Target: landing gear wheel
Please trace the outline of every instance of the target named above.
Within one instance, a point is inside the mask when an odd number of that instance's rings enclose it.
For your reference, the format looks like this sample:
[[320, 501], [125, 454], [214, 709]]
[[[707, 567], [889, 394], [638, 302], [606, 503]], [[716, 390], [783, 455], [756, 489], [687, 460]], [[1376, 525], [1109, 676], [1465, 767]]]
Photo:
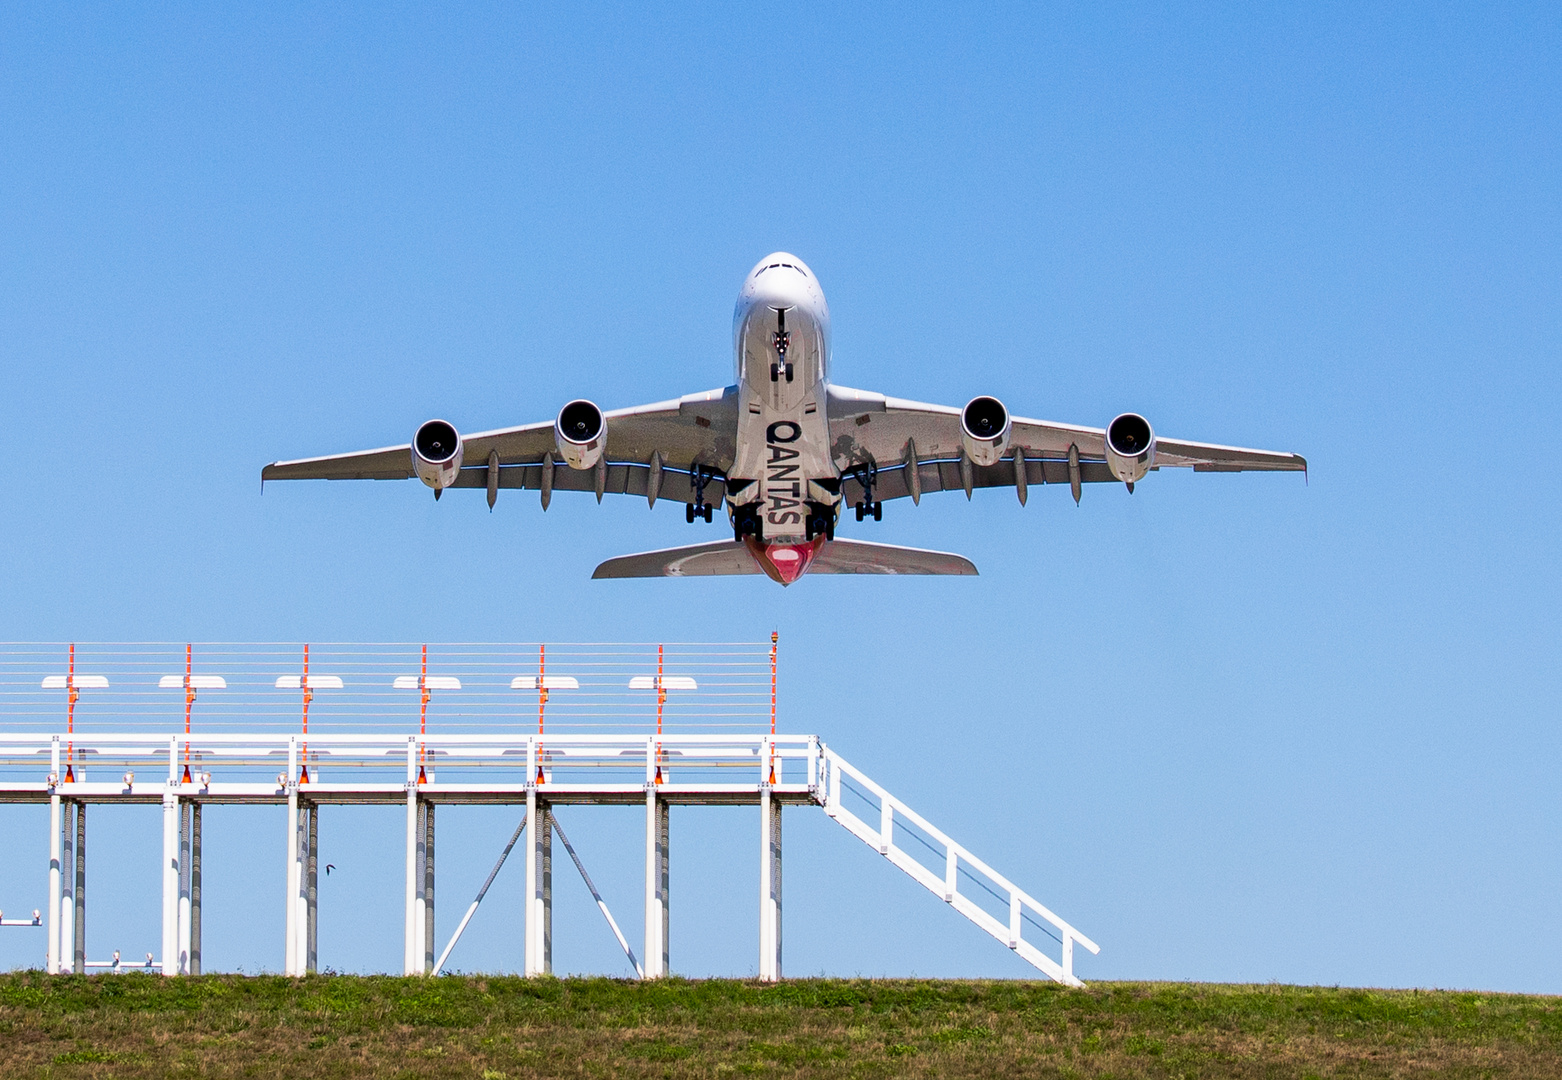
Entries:
[[834, 539], [834, 527], [837, 507], [820, 503], [808, 503], [804, 523], [806, 540], [811, 541], [822, 534], [829, 541]]
[[692, 503], [686, 506], [686, 522], [691, 524], [695, 521], [696, 508]]
[[872, 516], [876, 522], [882, 521], [882, 502], [874, 502], [872, 510]]

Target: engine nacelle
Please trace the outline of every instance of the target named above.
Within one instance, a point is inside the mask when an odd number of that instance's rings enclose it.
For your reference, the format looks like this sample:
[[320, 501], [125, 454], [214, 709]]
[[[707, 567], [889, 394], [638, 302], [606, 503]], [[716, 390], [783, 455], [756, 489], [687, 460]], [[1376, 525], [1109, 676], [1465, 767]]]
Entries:
[[454, 484], [462, 465], [463, 443], [455, 428], [446, 421], [436, 419], [426, 422], [419, 427], [413, 439], [411, 453], [414, 472], [420, 480], [437, 492]]
[[606, 424], [602, 411], [593, 403], [583, 399], [569, 402], [559, 412], [555, 425], [556, 443], [561, 456], [570, 467], [577, 470], [589, 469], [595, 466], [604, 453], [606, 440]]
[[1106, 429], [1105, 450], [1108, 467], [1116, 478], [1131, 485], [1144, 477], [1154, 464], [1156, 445], [1153, 429], [1146, 419], [1134, 413], [1124, 413], [1113, 419]]
[[1004, 405], [994, 397], [980, 396], [971, 400], [964, 408], [961, 414], [962, 444], [967, 457], [976, 465], [989, 466], [997, 464], [1002, 458], [1009, 445], [1011, 430], [1010, 417]]

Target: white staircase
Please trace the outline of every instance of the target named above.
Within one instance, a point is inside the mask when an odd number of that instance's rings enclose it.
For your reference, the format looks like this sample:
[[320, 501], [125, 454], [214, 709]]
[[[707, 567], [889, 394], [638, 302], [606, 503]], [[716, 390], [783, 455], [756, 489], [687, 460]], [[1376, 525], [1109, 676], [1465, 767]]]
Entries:
[[[1074, 987], [1085, 986], [1072, 972], [1074, 943], [1099, 954], [1098, 945], [936, 828], [828, 747], [820, 746], [821, 784], [825, 813], [956, 910], [1055, 981]], [[1026, 917], [1027, 911], [1054, 930], [1060, 956], [1055, 960], [1024, 937], [1025, 923], [1037, 921]], [[927, 847], [935, 862], [941, 857], [944, 872], [940, 875], [895, 842], [897, 818], [911, 827], [903, 830]], [[1001, 920], [959, 888], [962, 871], [999, 907], [1007, 903], [1007, 922]], [[877, 828], [846, 807], [846, 796], [866, 803], [871, 820], [873, 803], [877, 802]]]

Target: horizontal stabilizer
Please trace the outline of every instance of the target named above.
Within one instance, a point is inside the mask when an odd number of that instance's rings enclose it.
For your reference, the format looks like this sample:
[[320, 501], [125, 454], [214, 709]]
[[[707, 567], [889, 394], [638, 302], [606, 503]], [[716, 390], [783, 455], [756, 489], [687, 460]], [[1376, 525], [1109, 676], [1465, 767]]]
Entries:
[[979, 572], [970, 560], [958, 554], [860, 541], [836, 540], [825, 543], [809, 568], [810, 573], [845, 574], [975, 576]]
[[[809, 573], [834, 574], [929, 575], [974, 576], [978, 571], [972, 562], [957, 554], [850, 540], [825, 541], [809, 567]], [[626, 555], [605, 561], [593, 572], [594, 579], [621, 578], [746, 575], [763, 573], [744, 543], [726, 541]]]
[[593, 574], [593, 579], [624, 578], [745, 575], [760, 574], [761, 570], [743, 544], [733, 540], [633, 554], [609, 559], [598, 566]]

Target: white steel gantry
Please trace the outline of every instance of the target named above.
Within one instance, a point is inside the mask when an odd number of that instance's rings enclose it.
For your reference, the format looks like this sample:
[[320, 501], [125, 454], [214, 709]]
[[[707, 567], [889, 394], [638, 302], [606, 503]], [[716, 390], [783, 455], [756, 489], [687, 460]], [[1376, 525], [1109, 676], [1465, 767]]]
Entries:
[[[318, 810], [325, 805], [404, 803], [406, 810], [406, 896], [403, 971], [409, 975], [435, 972], [456, 941], [437, 954], [434, 932], [436, 806], [474, 804], [525, 806], [525, 973], [538, 976], [552, 971], [553, 809], [578, 803], [645, 806], [645, 937], [639, 962], [593, 886], [592, 891], [629, 958], [650, 979], [669, 974], [671, 807], [680, 804], [758, 806], [759, 978], [774, 981], [782, 976], [782, 811], [785, 806], [815, 806], [958, 912], [1052, 979], [1078, 987], [1072, 964], [1075, 945], [1099, 952], [1091, 940], [938, 829], [813, 736], [771, 735], [454, 734], [444, 735], [310, 734], [306, 754], [300, 736], [225, 732], [189, 735], [73, 734], [75, 754], [93, 764], [67, 778], [60, 770], [63, 735], [0, 733], [0, 802], [48, 802], [50, 810], [47, 970], [61, 972], [120, 966], [85, 960], [86, 805], [157, 803], [163, 807], [162, 955], [157, 965], [166, 976], [201, 972], [201, 808], [208, 804], [282, 804], [287, 808], [285, 972], [299, 976], [317, 967]], [[164, 774], [157, 782], [137, 778], [135, 770]]]

